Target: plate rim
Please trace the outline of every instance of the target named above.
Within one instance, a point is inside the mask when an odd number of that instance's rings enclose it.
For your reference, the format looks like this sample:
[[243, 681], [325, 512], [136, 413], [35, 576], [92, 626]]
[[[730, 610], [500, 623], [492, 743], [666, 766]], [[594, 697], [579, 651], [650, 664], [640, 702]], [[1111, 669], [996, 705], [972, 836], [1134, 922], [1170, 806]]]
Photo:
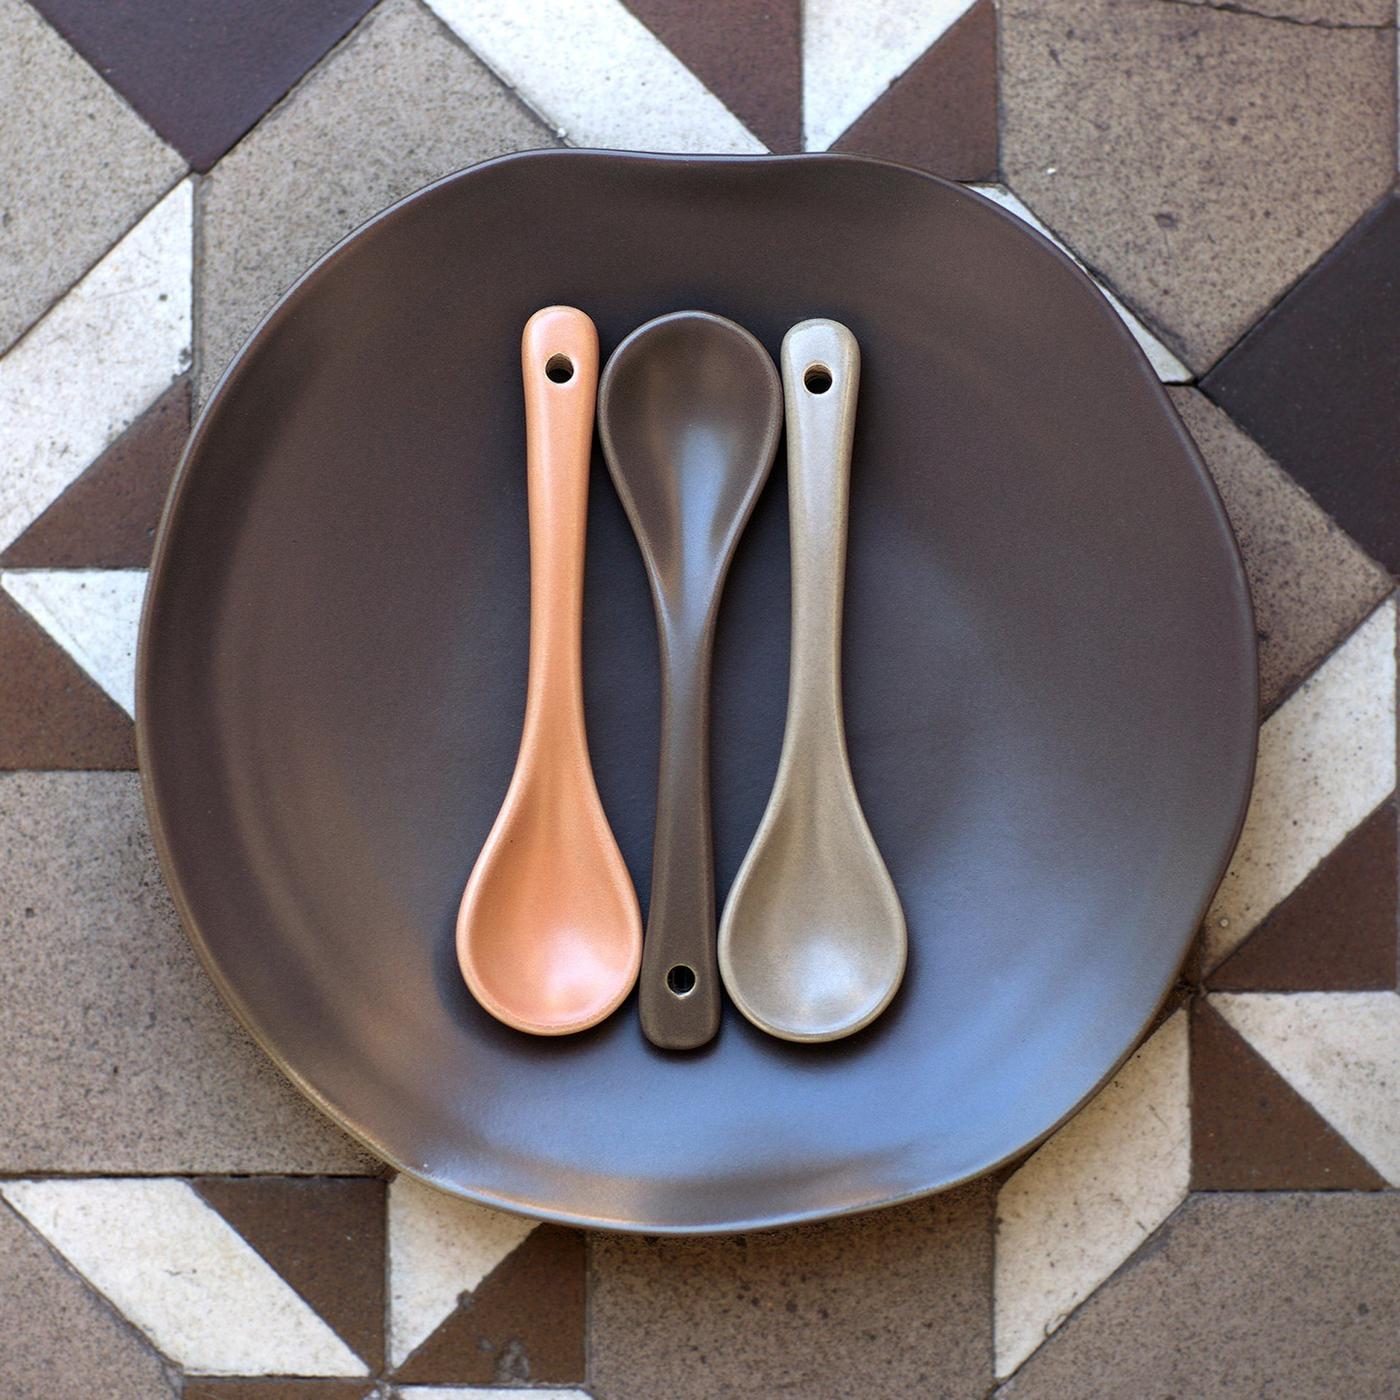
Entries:
[[[160, 871], [186, 938], [216, 990], [263, 1055], [319, 1111], [364, 1150], [393, 1169], [453, 1197], [540, 1222], [587, 1230], [673, 1237], [711, 1237], [780, 1229], [858, 1215], [934, 1196], [979, 1179], [1033, 1153], [1100, 1093], [1149, 1037], [1177, 984], [1208, 908], [1225, 877], [1245, 823], [1254, 786], [1260, 726], [1257, 630], [1252, 597], [1237, 537], [1218, 488], [1199, 449], [1142, 349], [1097, 283], [1072, 256], [1044, 234], [974, 188], [900, 162], [830, 151], [783, 154], [690, 154], [596, 148], [544, 147], [503, 153], [447, 173], [397, 199], [356, 225], [302, 271], [257, 321], [211, 387], [186, 440], [161, 508], [141, 611], [136, 659], [135, 728], [137, 763], [144, 808]], [[879, 167], [929, 182], [960, 199], [972, 201], [1041, 246], [1091, 292], [1127, 352], [1136, 357], [1216, 513], [1231, 566], [1233, 603], [1242, 609], [1247, 645], [1242, 685], [1248, 690], [1246, 762], [1233, 828], [1222, 848], [1164, 987], [1121, 1055], [1063, 1114], [1036, 1136], [1005, 1154], [936, 1184], [852, 1203], [712, 1221], [643, 1220], [576, 1213], [448, 1180], [399, 1158], [348, 1113], [335, 1106], [283, 1056], [224, 975], [186, 896], [156, 790], [156, 764], [148, 697], [154, 687], [153, 618], [169, 564], [176, 516], [193, 474], [193, 463], [227, 392], [268, 330], [286, 314], [304, 286], [345, 253], [362, 235], [440, 188], [496, 167], [583, 160], [688, 168], [809, 164]]]

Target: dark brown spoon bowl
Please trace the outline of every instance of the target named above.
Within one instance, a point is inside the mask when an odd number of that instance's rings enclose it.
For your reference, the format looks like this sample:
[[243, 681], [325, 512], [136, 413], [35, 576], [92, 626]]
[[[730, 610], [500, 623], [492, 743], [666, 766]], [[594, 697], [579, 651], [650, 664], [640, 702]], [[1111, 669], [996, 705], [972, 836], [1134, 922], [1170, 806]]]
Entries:
[[[1168, 989], [1231, 852], [1249, 792], [1256, 728], [1253, 628], [1244, 576], [1225, 513], [1196, 450], [1128, 331], [1084, 273], [1013, 217], [970, 191], [903, 168], [842, 156], [707, 159], [552, 150], [494, 160], [415, 193], [334, 250], [291, 290], [229, 370], [196, 428], [159, 535], [143, 625], [136, 720], [155, 841], [177, 905], [217, 984], [272, 1057], [326, 1110], [395, 1164], [460, 1195], [558, 1220], [661, 1233], [746, 1229], [859, 1210], [948, 1186], [1019, 1154], [1085, 1100], [1133, 1047]], [[843, 667], [850, 761], [863, 808], [907, 915], [910, 960], [898, 997], [867, 1030], [831, 1045], [790, 1045], [727, 1010], [715, 1041], [684, 1056], [652, 1047], [627, 1006], [596, 1029], [562, 1040], [522, 1035], [491, 1018], [466, 991], [452, 950], [456, 905], [512, 775], [527, 677], [529, 574], [519, 329], [536, 308], [564, 302], [591, 314], [605, 355], [646, 319], [698, 305], [747, 326], [774, 356], [788, 327], [818, 313], [847, 324], [862, 347], [861, 400], [853, 452]], [[711, 744], [717, 891], [723, 898], [753, 837], [775, 778], [785, 713], [790, 580], [782, 464], [756, 506], [725, 588], [715, 645]], [[638, 888], [649, 887], [658, 741], [656, 630], [645, 570], [599, 455], [589, 502], [583, 645], [588, 738], [603, 805]]]
[[706, 312], [686, 311], [663, 316], [638, 328], [612, 353], [599, 385], [598, 422], [604, 454], [640, 547], [653, 597], [661, 663], [661, 736], [651, 888], [639, 986], [639, 1011], [644, 1032], [653, 1044], [668, 1049], [693, 1049], [711, 1040], [719, 1028], [722, 999], [716, 956], [716, 923], [709, 764], [711, 658], [719, 602], [734, 550], [771, 468], [783, 421], [782, 389], [772, 358], [754, 336], [730, 320]]

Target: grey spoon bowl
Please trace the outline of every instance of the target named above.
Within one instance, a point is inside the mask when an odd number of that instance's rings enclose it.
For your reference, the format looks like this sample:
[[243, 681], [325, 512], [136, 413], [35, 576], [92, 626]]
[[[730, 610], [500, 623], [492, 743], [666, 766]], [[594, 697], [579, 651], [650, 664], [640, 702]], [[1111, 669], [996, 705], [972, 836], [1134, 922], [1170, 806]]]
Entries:
[[831, 1041], [851, 1034], [872, 1022], [891, 1001], [904, 975], [907, 941], [905, 918], [896, 890], [861, 809], [846, 749], [840, 664], [850, 465], [860, 367], [859, 347], [850, 330], [834, 321], [815, 318], [795, 326], [785, 335], [781, 355], [788, 435], [788, 478], [792, 574], [792, 636], [787, 716], [777, 778], [764, 815], [727, 901], [717, 943], [724, 985], [741, 1012], [756, 1026], [791, 1041]]

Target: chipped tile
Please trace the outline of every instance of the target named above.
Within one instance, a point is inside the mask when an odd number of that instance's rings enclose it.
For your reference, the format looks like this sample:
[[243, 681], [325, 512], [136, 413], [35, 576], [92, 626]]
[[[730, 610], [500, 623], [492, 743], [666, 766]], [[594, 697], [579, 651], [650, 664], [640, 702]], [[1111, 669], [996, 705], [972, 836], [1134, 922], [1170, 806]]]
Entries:
[[400, 1174], [389, 1188], [388, 1239], [389, 1281], [389, 1354], [392, 1365], [401, 1365], [446, 1319], [464, 1292], [470, 1292], [528, 1237], [538, 1222], [495, 1211], [447, 1195]]
[[0, 1061], [5, 1064], [7, 1092], [0, 1096], [0, 1173], [374, 1172], [380, 1168], [305, 1102], [237, 1026], [194, 956], [164, 890], [148, 836], [136, 774], [22, 773], [0, 775], [0, 931], [7, 954], [0, 964]]
[[808, 150], [826, 150], [972, 6], [973, 0], [867, 0], [857, 16], [839, 0], [804, 0], [803, 29], [803, 111], [805, 144]]
[[994, 1296], [997, 1376], [1004, 1377], [1016, 1370], [1055, 1329], [1121, 1265], [1182, 1201], [1188, 1188], [1190, 1131], [1187, 1015], [1179, 1010], [1142, 1046], [1098, 1095], [1027, 1160], [1002, 1188], [998, 1197]]
[[1247, 6], [1124, 3], [1120, 0], [1002, 0], [1002, 165], [1006, 181], [1199, 372], [1206, 370], [1394, 182], [1396, 150], [1395, 32], [1308, 27], [1256, 17]]
[[193, 1190], [217, 1211], [374, 1372], [383, 1362], [385, 1223], [385, 1182], [359, 1178], [295, 1178], [263, 1177], [203, 1177], [192, 1182]]
[[1346, 529], [1393, 573], [1400, 573], [1400, 475], [1394, 468], [1400, 452], [1400, 235], [1400, 195], [1391, 194], [1217, 366], [1202, 386]]
[[187, 378], [180, 378], [0, 555], [0, 568], [145, 568], [149, 564], [157, 525], [166, 495], [190, 428], [190, 390]]
[[83, 0], [34, 0], [35, 4], [78, 51], [196, 170], [208, 170], [254, 123], [370, 9], [375, 0], [302, 0], [292, 5], [270, 5], [264, 0], [222, 0], [216, 5], [154, 4], [90, 4]]
[[1212, 994], [1210, 1001], [1226, 1019], [1392, 1186], [1400, 1186], [1400, 1033], [1400, 994], [1387, 992]]
[[15, 602], [0, 589], [0, 719], [0, 770], [35, 769], [86, 769], [123, 770], [136, 768], [134, 733], [130, 717], [88, 677], [48, 633]]
[[720, 24], [713, 11], [690, 0], [626, 0], [627, 6], [771, 151], [790, 152], [801, 148], [801, 0], [726, 0]]
[[70, 1397], [99, 1397], [103, 1400], [173, 1400], [179, 1391], [157, 1356], [10, 1210], [0, 1206], [0, 1372], [8, 1400], [66, 1400]]
[[1207, 914], [1203, 932], [1203, 963], [1207, 973], [1232, 952], [1329, 852], [1391, 793], [1396, 784], [1396, 606], [1393, 600], [1381, 606], [1261, 728], [1254, 788], [1243, 830], [1229, 868]]
[[443, 1381], [521, 1384], [580, 1381], [585, 1377], [585, 1296], [586, 1250], [581, 1232], [542, 1223], [462, 1300], [446, 1320], [418, 1347], [396, 1373], [398, 1379], [417, 1382]]
[[189, 365], [191, 328], [192, 193], [185, 181], [142, 219], [24, 339], [0, 359], [0, 550], [9, 545]]
[[619, 0], [576, 0], [564, 7], [547, 0], [515, 0], [508, 8], [488, 0], [427, 0], [434, 10], [503, 80], [573, 146], [760, 154], [765, 145]]
[[1158, 1243], [1110, 1281], [996, 1395], [1002, 1400], [1131, 1400], [1174, 1396], [1202, 1400], [1273, 1396], [1297, 1400], [1390, 1400], [1400, 1388], [1400, 1194], [1249, 1193], [1196, 1195], [1168, 1225]]
[[1241, 1038], [1205, 1000], [1194, 1005], [1191, 1018], [1192, 1186], [1196, 1190], [1382, 1189], [1386, 1182], [1306, 1100], [1281, 1079], [1264, 1058]]
[[997, 170], [998, 101], [996, 12], [992, 0], [978, 0], [832, 144], [832, 150], [863, 154], [908, 164], [957, 180], [993, 180]]
[[992, 1381], [990, 1315], [992, 1187], [985, 1180], [928, 1199], [856, 1217], [770, 1232], [706, 1239], [650, 1238], [601, 1234], [591, 1237], [590, 1334], [591, 1386], [609, 1400], [709, 1400], [713, 1397], [751, 1395], [781, 1379], [784, 1394], [876, 1400], [985, 1395]]
[[1397, 830], [1396, 807], [1393, 801], [1382, 806], [1337, 847], [1209, 978], [1209, 988], [1219, 991], [1343, 991], [1392, 989], [1397, 985]]
[[180, 175], [184, 165], [30, 7], [21, 0], [0, 0], [0, 91], [6, 98], [0, 123], [0, 350], [7, 346], [105, 253]]
[[[1131, 333], [1151, 364], [1159, 379], [1167, 383], [1184, 383], [1192, 378], [1191, 371], [1124, 306], [1107, 286], [1095, 279], [1096, 285]], [[1003, 185], [993, 183], [972, 185], [974, 190], [1026, 223], [1037, 232], [1048, 239], [1083, 267], [1076, 256], [1025, 204], [1017, 195]], [[1092, 277], [1092, 271], [1084, 269]]]
[[[380, 209], [438, 177], [506, 151], [551, 144], [553, 136], [485, 69], [412, 0], [384, 0], [344, 46], [307, 78], [273, 120], [261, 126], [220, 163], [202, 187], [201, 335], [196, 399], [203, 401], [234, 351], [286, 287], [335, 242]], [[264, 216], [269, 207], [280, 211], [276, 220]]]
[[140, 615], [147, 579], [145, 570], [28, 570], [0, 572], [0, 587], [21, 605], [99, 686], [131, 716], [135, 710], [135, 661]]
[[1260, 701], [1266, 712], [1297, 685], [1340, 640], [1350, 633], [1391, 589], [1391, 580], [1293, 481], [1215, 405], [1194, 389], [1172, 390], [1171, 399], [1198, 445], [1222, 497], [1241, 550], [1249, 579], [1259, 640]]
[[204, 1204], [185, 1181], [158, 1178], [12, 1180], [0, 1185], [0, 1195], [165, 1355], [191, 1371], [223, 1374], [359, 1375], [367, 1369], [217, 1213]]

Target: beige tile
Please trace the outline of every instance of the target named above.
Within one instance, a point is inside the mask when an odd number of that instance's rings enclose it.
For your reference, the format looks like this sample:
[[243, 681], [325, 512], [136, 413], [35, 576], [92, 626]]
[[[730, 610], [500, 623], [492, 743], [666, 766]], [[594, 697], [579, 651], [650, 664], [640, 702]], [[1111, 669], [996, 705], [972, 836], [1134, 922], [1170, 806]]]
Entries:
[[1391, 589], [1390, 577], [1355, 544], [1226, 414], [1193, 388], [1170, 390], [1172, 401], [1195, 440], [1220, 491], [1239, 543], [1249, 578], [1259, 641], [1260, 700], [1266, 711], [1305, 678], [1336, 644], [1352, 631]]
[[1010, 1375], [1170, 1214], [1186, 1196], [1190, 1171], [1189, 1085], [1187, 1013], [1178, 1009], [1135, 1054], [1094, 1100], [1042, 1146], [1007, 1182], [998, 1196], [995, 1271], [996, 1367], [998, 1376]]
[[1275, 907], [1391, 793], [1396, 783], [1396, 602], [1392, 599], [1379, 607], [1267, 721], [1260, 731], [1255, 779], [1245, 823], [1229, 867], [1206, 916], [1203, 932], [1203, 972], [1213, 969], [1249, 935]]
[[719, 1239], [680, 1240], [599, 1235], [592, 1239], [590, 1335], [592, 1389], [599, 1400], [705, 1400], [726, 1396], [857, 1397], [861, 1400], [957, 1400], [985, 1394], [992, 1380], [989, 1297], [992, 1187], [983, 1182], [923, 1201], [829, 1224]]
[[1392, 1186], [1400, 1186], [1400, 996], [1392, 991], [1215, 995], [1210, 1001], [1224, 1017]]
[[1400, 1391], [1400, 1193], [1223, 1193], [1196, 1195], [1164, 1231], [1162, 1239], [1109, 1282], [997, 1394], [999, 1400], [1236, 1400], [1270, 1397], [1289, 1400], [1392, 1400]]
[[90, 1291], [56, 1254], [8, 1208], [0, 1204], [0, 1377], [7, 1400], [175, 1400], [178, 1385], [154, 1352], [94, 1292]]
[[18, 1180], [0, 1184], [0, 1195], [168, 1358], [199, 1374], [366, 1375], [367, 1368], [280, 1276], [185, 1182], [164, 1177]]
[[234, 1022], [189, 948], [162, 884], [147, 833], [136, 775], [115, 773], [19, 773], [0, 775], [0, 919], [0, 1060], [6, 1067], [6, 1092], [0, 1096], [0, 1172], [367, 1172], [378, 1168], [297, 1094]]
[[1201, 373], [1390, 186], [1395, 174], [1395, 31], [1318, 27], [1261, 18], [1225, 6], [1180, 4], [1167, 0], [1005, 0], [1001, 3], [1003, 167], [1008, 184]]
[[554, 136], [415, 0], [386, 0], [337, 51], [215, 169], [202, 189], [203, 264], [198, 280], [197, 390], [201, 401], [249, 332], [287, 286], [332, 245], [374, 213], [434, 179], [496, 154], [555, 143]]
[[0, 199], [0, 350], [7, 346], [96, 261], [178, 177], [184, 164], [24, 0], [0, 0]]

